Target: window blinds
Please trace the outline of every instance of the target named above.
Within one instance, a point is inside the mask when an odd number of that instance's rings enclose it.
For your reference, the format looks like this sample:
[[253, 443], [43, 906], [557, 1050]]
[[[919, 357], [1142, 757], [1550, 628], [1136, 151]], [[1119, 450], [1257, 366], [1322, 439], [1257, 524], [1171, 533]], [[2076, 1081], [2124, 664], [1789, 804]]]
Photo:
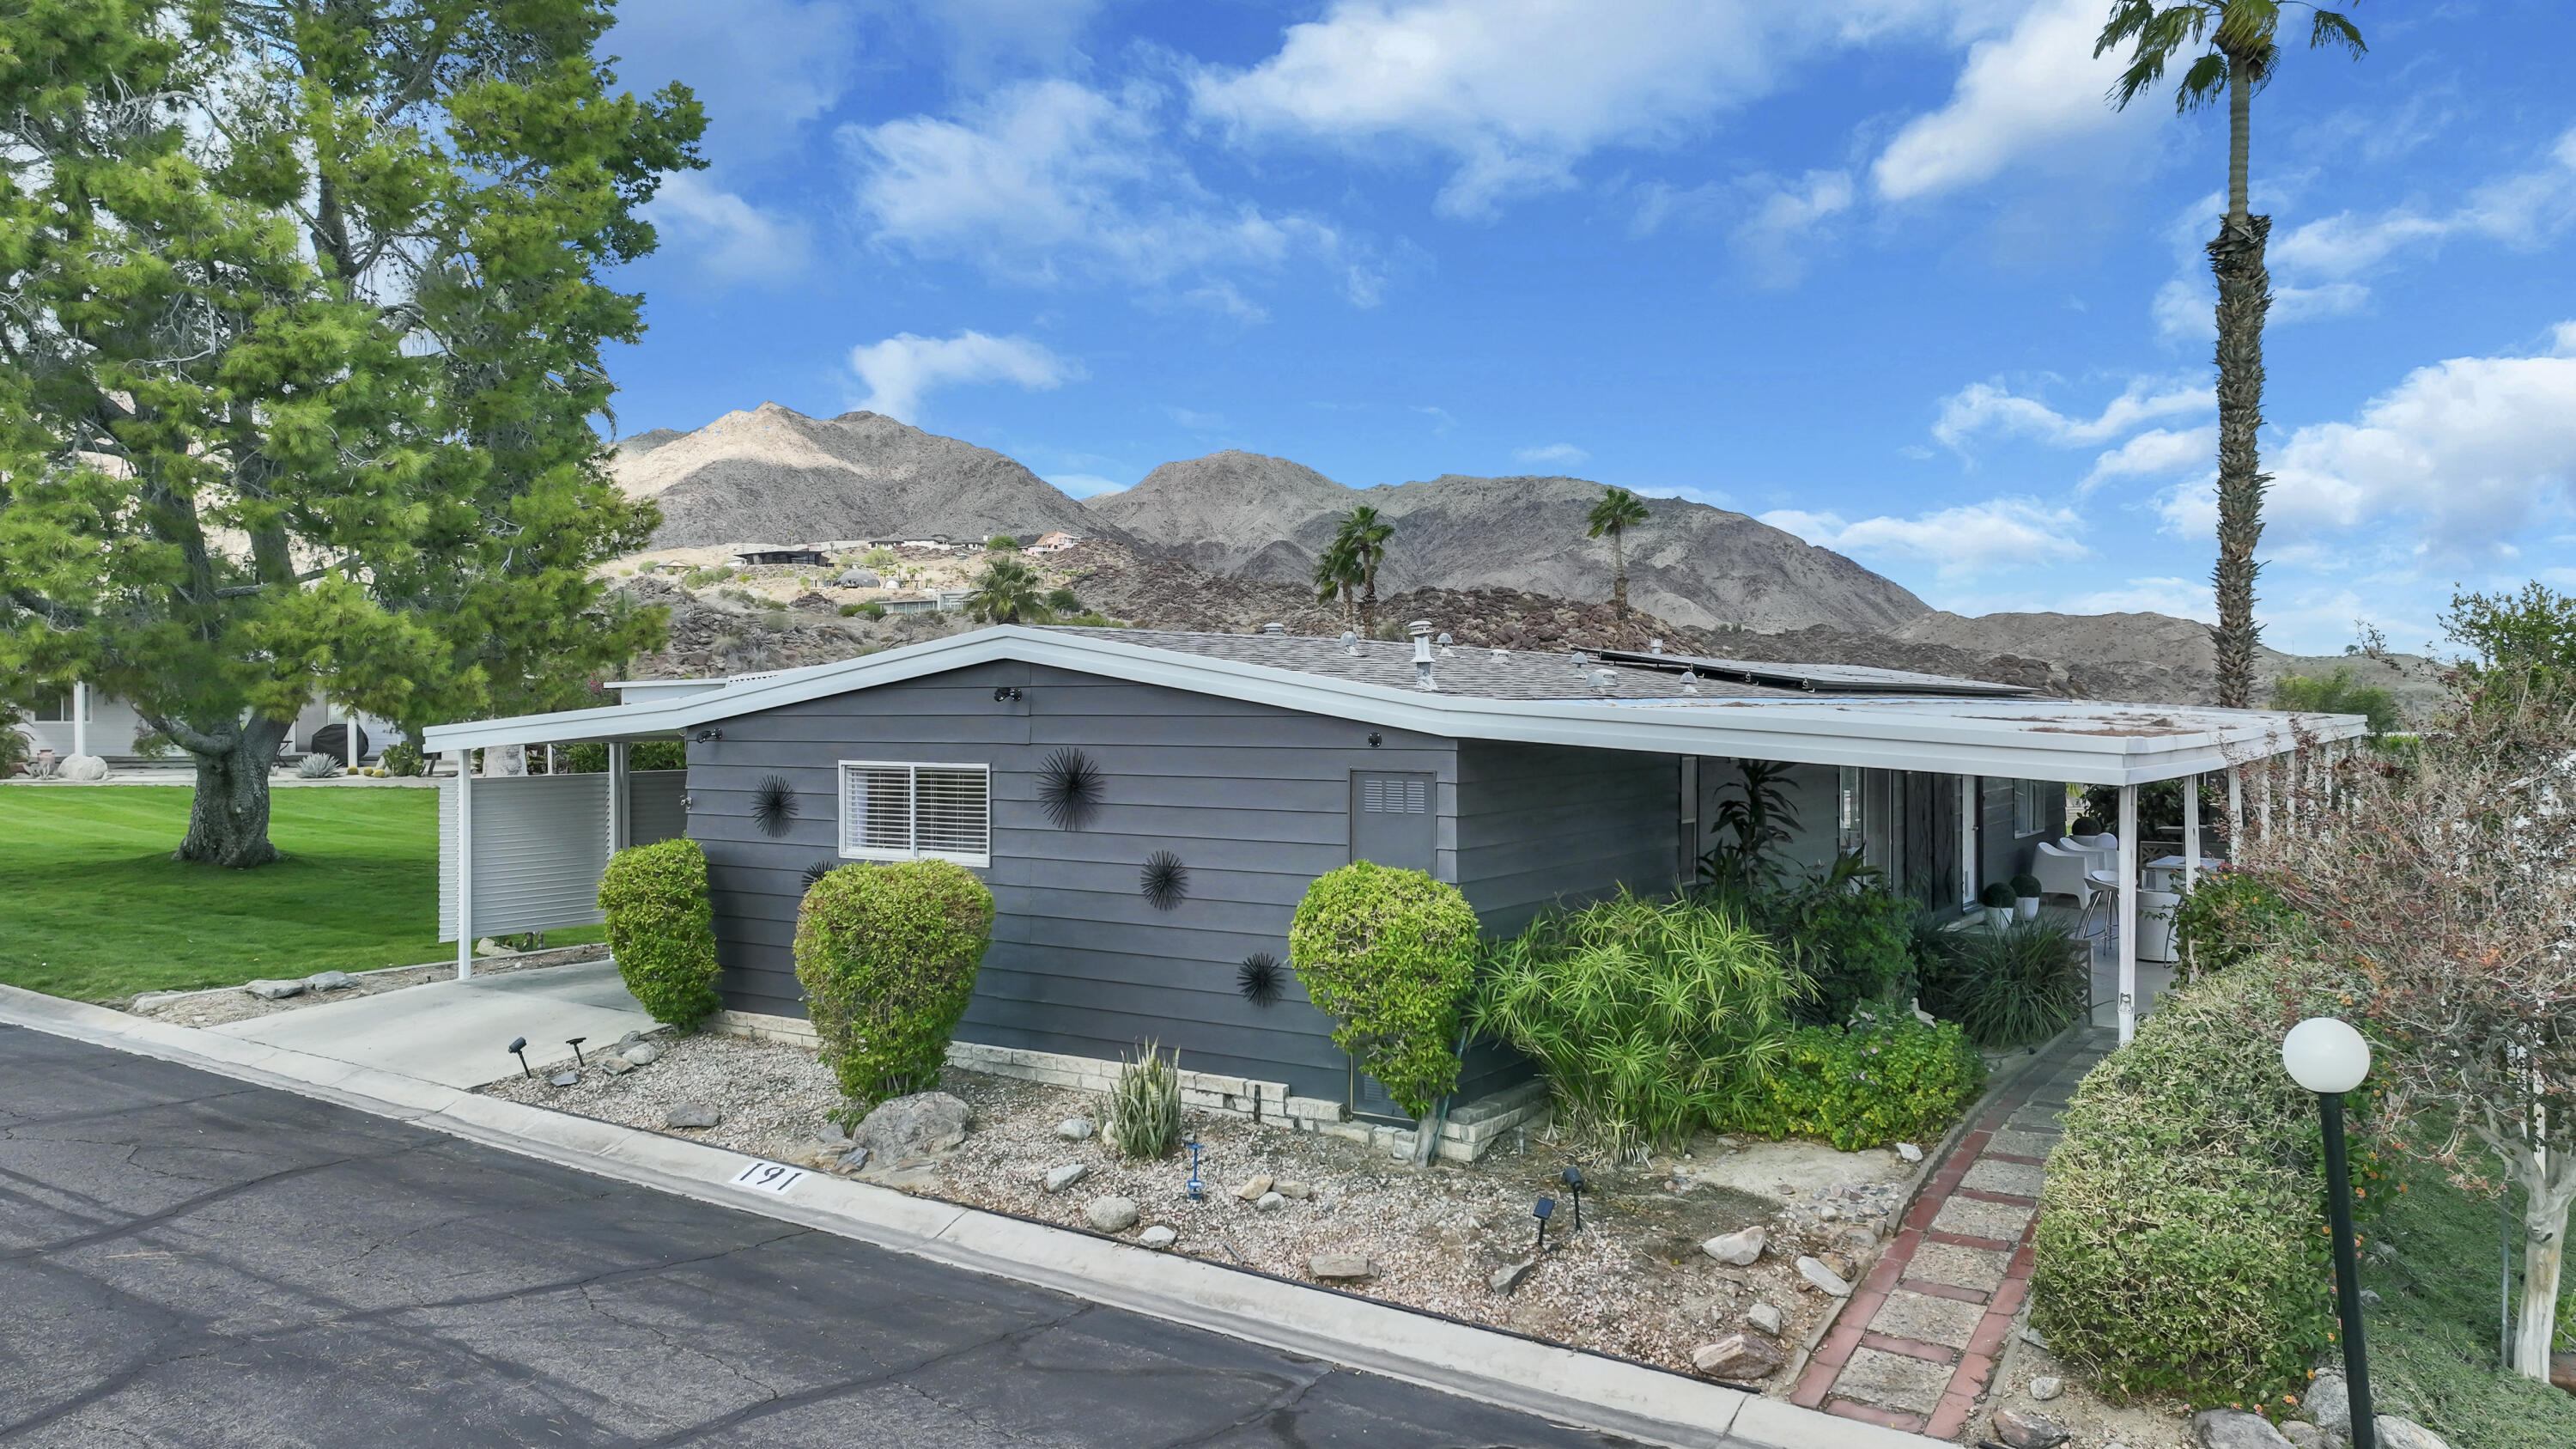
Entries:
[[989, 768], [981, 765], [921, 765], [868, 762], [842, 762], [841, 855], [871, 859], [946, 858], [976, 867], [989, 864]]

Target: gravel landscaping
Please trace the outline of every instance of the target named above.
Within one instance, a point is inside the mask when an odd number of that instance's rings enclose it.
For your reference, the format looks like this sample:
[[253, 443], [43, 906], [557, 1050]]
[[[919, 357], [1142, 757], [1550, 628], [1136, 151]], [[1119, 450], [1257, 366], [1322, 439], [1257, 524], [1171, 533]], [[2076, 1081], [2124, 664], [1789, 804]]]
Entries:
[[[1697, 1353], [1740, 1333], [1750, 1346], [1724, 1356], [1717, 1372], [1746, 1376], [1776, 1354], [1782, 1365], [1759, 1380], [1766, 1391], [1783, 1394], [1835, 1298], [1799, 1269], [1858, 1282], [1898, 1217], [1919, 1169], [1892, 1150], [1840, 1153], [1810, 1142], [1751, 1143], [1704, 1134], [1686, 1152], [1622, 1172], [1535, 1131], [1471, 1167], [1446, 1162], [1419, 1171], [1355, 1142], [1191, 1110], [1183, 1122], [1200, 1146], [1201, 1199], [1188, 1196], [1189, 1153], [1143, 1164], [1118, 1159], [1097, 1138], [1061, 1135], [1062, 1124], [1097, 1114], [1087, 1093], [951, 1069], [941, 1085], [971, 1109], [971, 1129], [954, 1149], [888, 1162], [879, 1153], [854, 1175], [909, 1192], [1012, 1213], [1082, 1231], [1125, 1217], [1108, 1198], [1132, 1201], [1137, 1217], [1110, 1235], [1307, 1281], [1360, 1268], [1335, 1285], [1378, 1298], [1687, 1372]], [[711, 1034], [656, 1040], [650, 1064], [613, 1073], [597, 1064], [571, 1087], [513, 1077], [484, 1090], [498, 1096], [833, 1171], [852, 1145], [826, 1118], [843, 1099], [810, 1050]], [[1716, 1261], [1701, 1244], [1758, 1225], [1768, 1240], [1757, 1259], [1741, 1268]], [[1517, 1276], [1537, 1237], [1532, 1204], [1542, 1195], [1556, 1200], [1544, 1255]], [[691, 1131], [668, 1127], [673, 1108], [714, 1107], [718, 1125]], [[1563, 1171], [1571, 1165], [1587, 1177], [1580, 1231]]]

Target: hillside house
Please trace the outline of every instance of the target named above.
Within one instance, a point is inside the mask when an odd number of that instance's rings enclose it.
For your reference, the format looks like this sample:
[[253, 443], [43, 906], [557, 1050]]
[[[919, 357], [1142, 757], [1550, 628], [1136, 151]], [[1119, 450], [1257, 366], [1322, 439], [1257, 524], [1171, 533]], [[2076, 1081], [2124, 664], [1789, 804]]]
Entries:
[[[793, 1038], [804, 1029], [790, 945], [808, 868], [935, 856], [963, 862], [992, 886], [999, 915], [956, 1059], [994, 1071], [1098, 1070], [1149, 1038], [1178, 1051], [1184, 1067], [1233, 1082], [1254, 1111], [1387, 1115], [1394, 1107], [1329, 1041], [1330, 1024], [1291, 980], [1286, 998], [1263, 1007], [1237, 990], [1240, 963], [1259, 952], [1285, 960], [1290, 918], [1311, 879], [1356, 858], [1424, 870], [1461, 888], [1491, 933], [1513, 932], [1548, 904], [1687, 881], [1737, 761], [1785, 761], [1801, 824], [1790, 850], [1812, 865], [1854, 848], [1923, 900], [1953, 905], [2028, 866], [2034, 846], [2061, 833], [2065, 781], [2122, 788], [2231, 768], [2360, 731], [2359, 719], [2063, 701], [2009, 686], [1861, 668], [1756, 664], [1659, 654], [1549, 654], [1334, 638], [1001, 626], [830, 664], [727, 680], [660, 681], [616, 707], [432, 727], [430, 748], [676, 737], [687, 741], [682, 827], [708, 854], [728, 1025]], [[575, 801], [551, 781], [448, 781], [444, 931], [466, 972], [475, 936], [597, 920], [581, 889], [625, 828], [627, 785], [604, 780]], [[533, 914], [516, 871], [534, 837], [579, 841], [582, 861]], [[1526, 1071], [1504, 1051], [1472, 1051], [1461, 1100], [1510, 1086]], [[2124, 1033], [2137, 1009], [2133, 891], [2124, 892], [2117, 1016]], [[1068, 811], [1049, 789], [1078, 763], [1099, 776], [1093, 807]], [[751, 805], [774, 779], [801, 807], [764, 831]], [[1168, 853], [1182, 868], [1178, 895], [1144, 889], [1145, 862]], [[2122, 832], [2129, 882], [2137, 879], [2134, 828]]]

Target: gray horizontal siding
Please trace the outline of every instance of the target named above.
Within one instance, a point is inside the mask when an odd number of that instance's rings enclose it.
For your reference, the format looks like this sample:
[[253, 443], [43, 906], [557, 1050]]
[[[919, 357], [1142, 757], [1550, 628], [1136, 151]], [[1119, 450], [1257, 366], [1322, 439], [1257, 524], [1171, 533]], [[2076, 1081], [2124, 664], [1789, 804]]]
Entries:
[[683, 769], [633, 772], [628, 774], [628, 844], [643, 845], [680, 837], [687, 833], [687, 810], [683, 803], [689, 774]]
[[[1447, 740], [1384, 729], [1374, 749], [1362, 724], [1000, 661], [725, 721], [721, 739], [689, 746], [690, 833], [708, 854], [725, 995], [737, 1009], [802, 1014], [791, 954], [795, 915], [808, 865], [836, 858], [838, 761], [984, 763], [992, 769], [992, 864], [978, 873], [995, 891], [997, 925], [960, 1036], [975, 1042], [1109, 1057], [1154, 1038], [1195, 1068], [1287, 1081], [1297, 1093], [1341, 1098], [1347, 1064], [1329, 1039], [1331, 1025], [1291, 980], [1285, 999], [1265, 1009], [1243, 1001], [1234, 986], [1239, 961], [1254, 950], [1287, 957], [1286, 930], [1311, 879], [1348, 861], [1348, 774], [1355, 769], [1431, 771], [1447, 808], [1454, 799], [1456, 748]], [[1077, 746], [1105, 773], [1105, 799], [1085, 831], [1057, 830], [1037, 802], [1038, 768], [1050, 752]], [[1168, 848], [1190, 868], [1189, 898], [1170, 912], [1153, 909], [1137, 890], [1142, 860]], [[748, 817], [755, 790], [769, 774], [789, 780], [803, 808], [781, 838], [764, 834]], [[1020, 688], [1020, 701], [994, 701], [999, 686]]]
[[1642, 892], [1668, 892], [1673, 885], [1680, 810], [1678, 756], [1475, 741], [1458, 745], [1457, 880], [1490, 934], [1517, 931], [1549, 903], [1598, 898], [1626, 884]]

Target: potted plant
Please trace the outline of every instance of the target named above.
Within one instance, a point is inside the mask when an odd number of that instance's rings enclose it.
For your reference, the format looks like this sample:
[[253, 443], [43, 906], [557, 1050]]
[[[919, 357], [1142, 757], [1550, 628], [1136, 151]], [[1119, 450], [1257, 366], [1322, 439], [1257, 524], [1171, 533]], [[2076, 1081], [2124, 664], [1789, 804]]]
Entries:
[[2069, 836], [2080, 841], [2087, 841], [2103, 832], [2101, 822], [2095, 817], [2088, 815], [2082, 815], [2075, 820], [2069, 830]]
[[1993, 882], [1985, 886], [1979, 897], [1984, 907], [1988, 925], [1995, 930], [2004, 929], [2016, 907], [2015, 886], [2004, 882]]
[[2023, 920], [2035, 919], [2039, 911], [2043, 889], [2042, 884], [2036, 876], [2028, 873], [2020, 873], [2013, 876], [2010, 883], [2017, 914]]

